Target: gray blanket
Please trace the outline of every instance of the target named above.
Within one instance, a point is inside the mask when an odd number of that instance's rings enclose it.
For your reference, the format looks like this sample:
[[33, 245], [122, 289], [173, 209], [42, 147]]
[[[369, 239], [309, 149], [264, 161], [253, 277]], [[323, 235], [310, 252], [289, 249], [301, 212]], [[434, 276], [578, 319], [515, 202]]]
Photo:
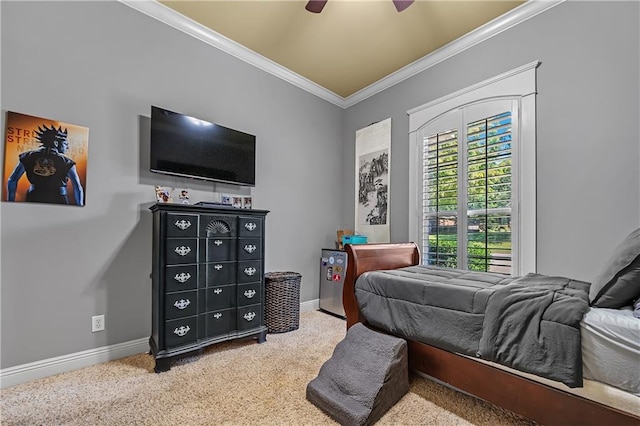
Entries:
[[565, 383], [571, 387], [582, 386], [582, 366], [580, 332], [580, 321], [588, 308], [589, 283], [559, 277], [531, 274], [515, 279], [496, 274], [444, 269], [425, 266], [415, 266], [392, 271], [378, 271], [363, 274], [356, 283], [356, 296], [361, 312], [371, 325], [395, 335], [433, 345], [447, 350], [485, 359], [513, 368]]
[[560, 381], [571, 387], [582, 387], [582, 367], [580, 321], [588, 309], [588, 298], [589, 284], [562, 277], [554, 277], [537, 274], [529, 274], [514, 281], [509, 285], [495, 291], [489, 299], [486, 308], [482, 337], [480, 342], [478, 355], [482, 358], [554, 380]]

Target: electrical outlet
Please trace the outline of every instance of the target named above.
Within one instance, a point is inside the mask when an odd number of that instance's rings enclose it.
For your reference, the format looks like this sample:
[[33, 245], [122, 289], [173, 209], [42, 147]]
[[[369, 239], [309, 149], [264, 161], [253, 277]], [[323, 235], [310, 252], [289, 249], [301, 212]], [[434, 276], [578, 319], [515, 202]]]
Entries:
[[92, 316], [92, 332], [104, 331], [105, 329], [105, 316], [103, 315], [99, 315], [97, 316]]

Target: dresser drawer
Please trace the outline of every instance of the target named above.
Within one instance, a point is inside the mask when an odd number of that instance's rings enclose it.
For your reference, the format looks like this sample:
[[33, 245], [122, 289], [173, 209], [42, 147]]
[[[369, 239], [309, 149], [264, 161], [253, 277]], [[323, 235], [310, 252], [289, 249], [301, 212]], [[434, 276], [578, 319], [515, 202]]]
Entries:
[[236, 306], [236, 285], [228, 285], [226, 286], [217, 286], [199, 290], [199, 313], [229, 308]]
[[200, 230], [199, 237], [216, 238], [221, 237], [228, 238], [237, 236], [236, 226], [237, 220], [235, 216], [219, 215], [200, 215]]
[[169, 293], [165, 295], [165, 319], [173, 319], [197, 314], [198, 307], [197, 290], [189, 291], [173, 293]]
[[200, 315], [200, 317], [204, 317], [204, 337], [213, 337], [225, 334], [236, 329], [236, 308], [226, 309]]
[[237, 288], [237, 296], [238, 306], [244, 306], [253, 304], [257, 304], [262, 302], [262, 290], [261, 282], [256, 282], [254, 283], [238, 285]]
[[174, 320], [166, 321], [165, 324], [165, 343], [168, 348], [180, 346], [195, 343], [197, 340], [197, 316], [192, 316]]
[[197, 237], [198, 233], [198, 215], [167, 214], [166, 225], [166, 237]]
[[236, 282], [237, 266], [237, 262], [223, 261], [214, 262], [201, 265], [203, 275], [204, 279], [200, 283], [200, 287], [207, 287], [215, 285], [229, 284], [233, 284]]
[[242, 238], [238, 240], [238, 253], [237, 260], [247, 260], [262, 259], [262, 239], [258, 238]]
[[240, 331], [251, 329], [262, 325], [262, 306], [259, 304], [255, 305], [251, 305], [237, 308], [237, 330]]
[[241, 237], [249, 237], [262, 238], [263, 234], [263, 221], [261, 218], [253, 217], [244, 217], [240, 216], [238, 222], [238, 235]]
[[189, 290], [197, 288], [198, 278], [198, 265], [192, 264], [193, 265], [167, 266], [165, 269], [165, 287], [167, 292], [171, 292]]
[[248, 261], [238, 262], [237, 275], [237, 283], [246, 283], [258, 281], [262, 281], [262, 263], [259, 259], [255, 261]]
[[198, 240], [195, 238], [172, 238], [166, 240], [165, 255], [167, 265], [196, 263], [198, 258]]
[[236, 260], [236, 251], [237, 241], [236, 239], [222, 238], [209, 238], [205, 240], [202, 240], [206, 246], [205, 262], [224, 261], [231, 261]]

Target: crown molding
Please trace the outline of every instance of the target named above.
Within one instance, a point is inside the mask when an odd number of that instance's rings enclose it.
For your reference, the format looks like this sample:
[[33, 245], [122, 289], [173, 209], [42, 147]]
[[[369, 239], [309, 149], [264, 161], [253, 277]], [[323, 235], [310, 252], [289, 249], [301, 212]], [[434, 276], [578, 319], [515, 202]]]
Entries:
[[216, 48], [248, 63], [334, 104], [343, 107], [345, 99], [304, 77], [241, 45], [234, 41], [200, 24], [189, 18], [184, 16], [155, 0], [118, 0], [119, 2], [187, 34]]
[[418, 60], [383, 78], [367, 87], [344, 99], [343, 108], [347, 108], [358, 103], [435, 65], [469, 48], [519, 24], [562, 3], [567, 0], [528, 0], [528, 1], [482, 26], [466, 34]]
[[421, 58], [348, 97], [344, 98], [325, 88], [216, 32], [184, 16], [155, 0], [118, 0], [119, 2], [132, 8], [229, 54], [344, 109], [348, 108], [447, 59], [518, 24], [562, 3], [567, 0], [530, 0], [518, 7]]

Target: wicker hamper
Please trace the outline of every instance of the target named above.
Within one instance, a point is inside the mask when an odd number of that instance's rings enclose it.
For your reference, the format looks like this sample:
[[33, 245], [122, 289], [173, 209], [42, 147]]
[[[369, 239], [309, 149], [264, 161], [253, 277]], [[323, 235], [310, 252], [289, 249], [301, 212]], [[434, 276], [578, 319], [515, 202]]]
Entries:
[[300, 303], [300, 292], [301, 274], [294, 272], [267, 272], [265, 275], [265, 324], [269, 333], [282, 333], [298, 329], [299, 325]]

